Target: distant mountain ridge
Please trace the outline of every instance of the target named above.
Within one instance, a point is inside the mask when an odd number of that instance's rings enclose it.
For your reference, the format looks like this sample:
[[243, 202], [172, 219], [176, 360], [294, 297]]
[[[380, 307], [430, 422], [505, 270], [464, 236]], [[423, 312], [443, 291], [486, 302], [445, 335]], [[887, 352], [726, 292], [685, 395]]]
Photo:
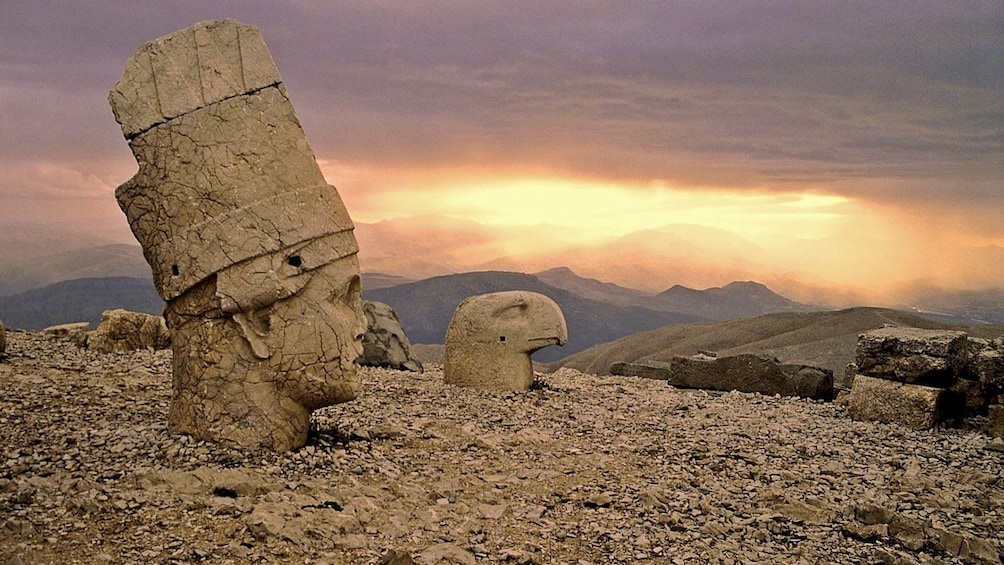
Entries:
[[465, 298], [473, 295], [512, 290], [523, 290], [537, 292], [553, 299], [562, 308], [569, 330], [569, 341], [564, 347], [547, 347], [533, 356], [539, 361], [552, 361], [593, 345], [637, 332], [670, 324], [696, 321], [701, 319], [691, 315], [657, 311], [631, 305], [619, 305], [587, 298], [565, 289], [550, 285], [533, 275], [498, 271], [487, 271], [435, 277], [403, 285], [364, 291], [364, 298], [386, 303], [395, 309], [411, 343], [443, 343], [447, 327], [457, 305]]
[[63, 281], [88, 278], [123, 277], [141, 278], [151, 276], [151, 272], [139, 245], [119, 244], [107, 244], [43, 253], [27, 253], [20, 255], [10, 252], [4, 257], [0, 257], [0, 296], [8, 296]]
[[52, 325], [74, 322], [89, 322], [92, 328], [96, 327], [104, 310], [119, 308], [158, 315], [162, 313], [165, 304], [157, 293], [151, 278], [123, 277], [107, 277], [103, 278], [84, 278], [60, 282], [12, 296], [0, 297], [0, 320], [8, 327], [29, 330], [39, 330]]
[[615, 304], [637, 306], [653, 310], [687, 314], [708, 320], [720, 320], [753, 316], [776, 312], [817, 310], [821, 308], [795, 302], [776, 293], [763, 284], [752, 281], [736, 281], [723, 286], [699, 290], [677, 285], [655, 295], [638, 290], [579, 276], [567, 267], [561, 267], [533, 274], [546, 283], [575, 293], [585, 297]]

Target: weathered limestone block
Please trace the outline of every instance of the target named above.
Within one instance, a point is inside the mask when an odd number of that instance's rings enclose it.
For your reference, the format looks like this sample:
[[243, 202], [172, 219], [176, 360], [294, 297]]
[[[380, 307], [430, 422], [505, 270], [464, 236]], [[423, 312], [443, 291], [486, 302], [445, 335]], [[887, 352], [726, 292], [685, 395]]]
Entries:
[[363, 355], [359, 363], [366, 366], [385, 367], [404, 371], [423, 372], [423, 366], [414, 356], [411, 349], [411, 345], [395, 312], [389, 305], [380, 302], [370, 301], [363, 301], [362, 305], [367, 321], [367, 331], [363, 339]]
[[64, 339], [62, 338], [72, 339], [81, 334], [89, 331], [91, 325], [87, 322], [76, 322], [72, 323], [63, 324], [46, 327], [40, 332], [47, 337], [55, 339]]
[[170, 335], [163, 317], [144, 313], [132, 312], [120, 309], [104, 311], [97, 328], [88, 336], [87, 347], [93, 350], [106, 353], [125, 353], [131, 351], [146, 349], [164, 349], [170, 346]]
[[1004, 404], [994, 404], [989, 407], [988, 414], [988, 433], [991, 437], [1004, 438]]
[[716, 358], [700, 355], [691, 357], [675, 356], [669, 369], [665, 371], [665, 379], [670, 385], [682, 388], [694, 388], [727, 391], [754, 392], [769, 395], [795, 396], [831, 400], [834, 392], [832, 371], [804, 365], [783, 364], [774, 358], [763, 354], [739, 354], [739, 355]]
[[868, 376], [907, 383], [934, 386], [947, 386], [965, 370], [967, 355], [966, 346], [967, 336], [964, 332], [941, 330], [928, 330], [913, 328], [885, 327], [859, 335], [855, 361], [861, 374]]
[[895, 423], [914, 429], [928, 429], [934, 426], [942, 417], [946, 389], [909, 384], [861, 375], [856, 375], [850, 396], [848, 409], [852, 418], [856, 420]]
[[469, 297], [460, 303], [453, 315], [445, 336], [444, 377], [445, 383], [494, 389], [520, 391], [528, 390], [534, 380], [530, 353], [550, 345], [564, 345], [567, 341], [567, 327], [561, 308], [548, 297], [528, 291], [509, 291]]
[[967, 342], [968, 369], [963, 378], [977, 380], [986, 385], [993, 395], [1004, 391], [1004, 338], [998, 338], [990, 340], [970, 337]]
[[338, 193], [322, 176], [260, 32], [251, 26], [228, 20], [201, 23], [142, 45], [126, 65], [124, 74], [108, 99], [140, 168], [135, 176], [116, 190], [116, 197], [152, 269], [155, 286], [166, 303], [165, 316], [171, 333], [174, 368], [169, 430], [252, 449], [288, 450], [305, 444], [311, 410], [354, 398], [360, 386], [354, 361], [361, 353], [365, 322], [360, 303], [361, 290], [353, 226]]
[[617, 376], [633, 376], [650, 379], [659, 380], [668, 380], [670, 377], [670, 371], [671, 365], [667, 363], [655, 362], [636, 363], [618, 362], [610, 365], [610, 374]]

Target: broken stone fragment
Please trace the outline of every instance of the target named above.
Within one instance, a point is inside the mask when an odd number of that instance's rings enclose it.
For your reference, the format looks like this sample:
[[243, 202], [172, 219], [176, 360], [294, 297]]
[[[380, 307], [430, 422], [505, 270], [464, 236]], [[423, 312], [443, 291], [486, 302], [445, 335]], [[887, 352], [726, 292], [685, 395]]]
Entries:
[[946, 392], [945, 389], [909, 384], [857, 374], [849, 398], [848, 410], [852, 418], [856, 420], [895, 423], [914, 429], [929, 429], [942, 419]]
[[360, 364], [366, 366], [384, 367], [399, 370], [423, 373], [423, 365], [414, 357], [410, 342], [394, 310], [388, 305], [380, 302], [370, 301], [363, 301], [363, 310], [367, 320], [367, 331], [363, 341], [363, 355], [360, 360]]
[[568, 337], [567, 326], [561, 309], [553, 300], [541, 294], [525, 291], [509, 291], [470, 297], [461, 302], [455, 311], [448, 327], [445, 339], [444, 368], [444, 379], [447, 384], [452, 384], [502, 390], [524, 391], [529, 389], [534, 379], [530, 353], [551, 345], [565, 345]]
[[170, 335], [163, 317], [120, 309], [103, 311], [101, 320], [95, 331], [90, 333], [87, 340], [87, 348], [106, 353], [125, 353], [131, 351], [146, 349], [166, 349], [170, 344]]
[[675, 356], [670, 365], [617, 363], [611, 367], [611, 374], [666, 380], [668, 384], [681, 388], [696, 388], [709, 390], [751, 392], [769, 395], [796, 396], [827, 400], [833, 397], [833, 375], [828, 370], [804, 365], [781, 363], [772, 357], [760, 354], [741, 354], [733, 356], [715, 357], [700, 354], [692, 357]]
[[355, 398], [359, 387], [354, 362], [360, 353], [365, 321], [360, 304], [360, 282], [353, 225], [336, 189], [325, 182], [259, 31], [251, 26], [227, 20], [201, 23], [140, 46], [109, 95], [110, 104], [140, 168], [135, 176], [116, 190], [117, 199], [150, 265], [158, 292], [167, 303], [165, 315], [171, 333], [174, 364], [169, 430], [252, 449], [288, 450], [305, 444], [311, 410]]
[[931, 386], [948, 386], [964, 371], [967, 360], [967, 334], [958, 331], [936, 330], [896, 327], [885, 327], [859, 335], [855, 362], [861, 375], [908, 383]]

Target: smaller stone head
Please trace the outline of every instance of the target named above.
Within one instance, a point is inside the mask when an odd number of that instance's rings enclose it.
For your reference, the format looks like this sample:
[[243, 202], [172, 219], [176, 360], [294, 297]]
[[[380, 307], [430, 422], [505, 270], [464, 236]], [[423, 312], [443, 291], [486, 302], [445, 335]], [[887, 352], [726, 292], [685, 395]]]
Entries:
[[553, 300], [541, 294], [525, 291], [509, 291], [469, 297], [458, 305], [447, 330], [445, 342], [444, 373], [445, 383], [503, 390], [528, 390], [534, 379], [530, 353], [551, 345], [565, 345], [568, 337], [567, 326], [561, 309]]

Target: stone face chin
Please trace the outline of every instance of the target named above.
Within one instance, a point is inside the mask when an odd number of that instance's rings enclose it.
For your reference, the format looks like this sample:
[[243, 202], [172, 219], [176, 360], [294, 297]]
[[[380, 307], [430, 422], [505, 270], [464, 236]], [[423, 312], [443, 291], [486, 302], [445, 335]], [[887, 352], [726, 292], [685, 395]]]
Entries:
[[305, 444], [311, 410], [354, 398], [360, 388], [353, 362], [361, 353], [366, 324], [360, 303], [360, 284], [353, 225], [336, 189], [325, 182], [259, 31], [253, 27], [227, 20], [201, 23], [139, 46], [108, 98], [140, 167], [135, 176], [116, 190], [117, 199], [150, 265], [158, 291], [167, 303], [165, 312], [174, 350], [173, 396], [168, 427], [173, 431], [253, 449], [288, 450]]
[[481, 295], [467, 298], [457, 308], [447, 329], [444, 356], [444, 379], [447, 384], [452, 384], [502, 390], [528, 390], [533, 380], [533, 374], [530, 353], [550, 345], [564, 345], [568, 337], [567, 326], [561, 309], [553, 300], [540, 294], [526, 291], [510, 291]]

